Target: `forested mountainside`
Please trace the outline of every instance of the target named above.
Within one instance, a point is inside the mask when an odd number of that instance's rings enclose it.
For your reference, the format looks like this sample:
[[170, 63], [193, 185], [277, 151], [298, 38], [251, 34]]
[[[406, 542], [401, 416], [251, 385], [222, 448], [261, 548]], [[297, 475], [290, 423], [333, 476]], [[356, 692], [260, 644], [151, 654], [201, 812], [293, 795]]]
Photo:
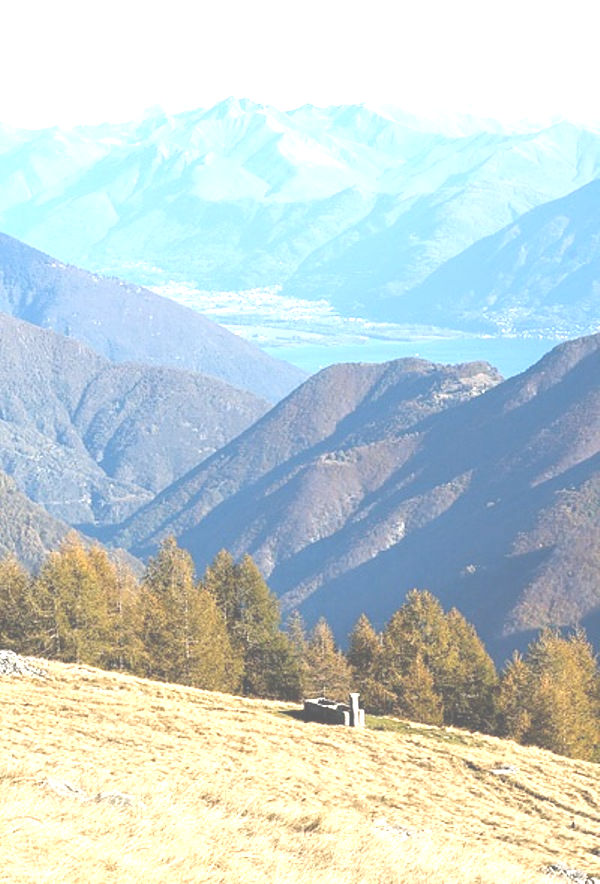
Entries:
[[497, 233], [481, 240], [453, 259], [448, 261], [402, 301], [403, 317], [417, 321], [424, 315], [437, 324], [489, 332], [535, 334], [547, 329], [569, 337], [600, 326], [599, 278], [600, 274], [600, 221], [598, 210], [600, 199], [600, 180], [596, 179], [573, 193], [533, 209]]
[[403, 360], [383, 366], [337, 366], [318, 374], [246, 432], [136, 513], [115, 536], [119, 543], [137, 552], [149, 550], [165, 532], [173, 531], [201, 565], [219, 547], [252, 554], [287, 608], [299, 606], [311, 622], [324, 613], [342, 638], [363, 610], [380, 625], [412, 586], [431, 589], [446, 605], [456, 604], [474, 624], [492, 651], [526, 642], [531, 632], [546, 624], [572, 624], [593, 615], [600, 601], [597, 578], [600, 555], [597, 527], [600, 483], [600, 334], [561, 344], [525, 373], [499, 384], [489, 368], [480, 364], [443, 368]]
[[265, 401], [213, 377], [176, 369], [127, 363], [114, 364], [79, 342], [0, 313], [0, 468], [13, 476], [21, 489], [55, 516], [71, 524], [87, 523], [102, 524], [121, 520], [160, 490], [245, 429], [269, 408]]
[[0, 234], [0, 310], [32, 323], [76, 339], [114, 362], [134, 361], [178, 368], [210, 375], [270, 401], [277, 401], [306, 378], [301, 370], [268, 356], [256, 347], [190, 309], [138, 286], [97, 275], [64, 264], [8, 236]]
[[[561, 344], [525, 373], [507, 381], [473, 401], [431, 418], [420, 427], [422, 437], [415, 453], [397, 473], [362, 521], [358, 512], [344, 543], [351, 550], [371, 527], [395, 523], [405, 526], [402, 540], [369, 562], [344, 569], [344, 553], [338, 545], [317, 582], [314, 573], [291, 589], [291, 596], [301, 597], [321, 582], [305, 606], [307, 615], [333, 614], [350, 623], [356, 612], [365, 608], [379, 621], [411, 586], [429, 587], [446, 605], [455, 604], [474, 624], [495, 656], [524, 644], [543, 625], [588, 624], [594, 644], [599, 645], [596, 620], [600, 597], [597, 577], [600, 564], [600, 537], [597, 530], [600, 507], [600, 334]], [[410, 518], [416, 510], [419, 519], [411, 524]], [[277, 572], [270, 578], [277, 587]]]
[[43, 508], [32, 501], [18, 489], [14, 480], [0, 471], [0, 557], [13, 556], [29, 569], [36, 569], [52, 549], [56, 549], [70, 529], [68, 525], [48, 514]]
[[[413, 428], [428, 416], [475, 396], [502, 380], [495, 369], [484, 363], [440, 367], [419, 359], [404, 359], [382, 364], [348, 364], [332, 366], [318, 373], [235, 440], [169, 488], [128, 520], [117, 534], [118, 544], [147, 554], [166, 533], [176, 533], [201, 567], [223, 545], [237, 554], [247, 546], [265, 574], [274, 576], [280, 568], [300, 560], [303, 550], [342, 530], [347, 520], [385, 486], [399, 465], [404, 462], [418, 440]], [[378, 538], [368, 554], [375, 554], [382, 547]]]
[[[403, 296], [444, 263], [484, 237], [502, 230], [533, 208], [566, 195], [599, 177], [600, 170], [600, 134], [565, 122], [533, 130], [507, 132], [477, 124], [451, 132], [395, 112], [378, 112], [362, 106], [304, 107], [286, 112], [245, 100], [228, 99], [213, 107], [169, 116], [157, 111], [142, 121], [70, 130], [5, 131], [0, 142], [0, 174], [5, 185], [0, 196], [0, 228], [66, 261], [149, 285], [181, 280], [203, 289], [239, 291], [257, 286], [282, 286], [285, 295], [329, 300], [341, 313], [402, 322]], [[166, 351], [154, 340], [153, 350], [164, 361]], [[150, 348], [151, 326], [139, 335]], [[150, 359], [149, 353], [127, 353], [126, 358]], [[89, 328], [87, 342], [100, 349]], [[206, 372], [205, 363], [185, 366]], [[433, 321], [422, 312], [419, 322]], [[263, 387], [254, 391], [270, 397]], [[240, 378], [225, 376], [234, 385]]]

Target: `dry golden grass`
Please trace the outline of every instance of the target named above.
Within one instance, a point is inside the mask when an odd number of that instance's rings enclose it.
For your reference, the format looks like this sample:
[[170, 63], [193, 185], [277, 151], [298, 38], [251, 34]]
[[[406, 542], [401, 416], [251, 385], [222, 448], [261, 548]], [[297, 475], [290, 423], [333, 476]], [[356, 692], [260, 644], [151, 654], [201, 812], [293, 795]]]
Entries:
[[[500, 740], [448, 729], [405, 727], [403, 732], [364, 731], [303, 723], [285, 714], [285, 704], [252, 700], [157, 683], [83, 667], [51, 663], [48, 680], [0, 677], [0, 882], [148, 882], [276, 882], [282, 884], [377, 882], [524, 884], [549, 880], [538, 870], [559, 860], [591, 873], [600, 871], [599, 767]], [[135, 797], [132, 807], [60, 796], [47, 785], [48, 777], [68, 781], [93, 796], [100, 792], [125, 792]], [[490, 769], [507, 764], [519, 769], [513, 776], [497, 776]]]

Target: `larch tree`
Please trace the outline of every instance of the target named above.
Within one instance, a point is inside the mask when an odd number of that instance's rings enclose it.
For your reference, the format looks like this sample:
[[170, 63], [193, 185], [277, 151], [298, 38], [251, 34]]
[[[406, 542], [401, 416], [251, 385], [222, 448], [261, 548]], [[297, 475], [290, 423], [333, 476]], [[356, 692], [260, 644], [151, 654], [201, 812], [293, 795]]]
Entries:
[[290, 699], [302, 699], [306, 694], [307, 670], [307, 659], [308, 642], [305, 624], [302, 617], [298, 611], [294, 609], [289, 616], [286, 623], [285, 629], [292, 655], [294, 668], [297, 679], [297, 696]]
[[33, 589], [40, 608], [40, 624], [46, 647], [39, 652], [67, 662], [82, 662], [99, 666], [103, 665], [109, 633], [109, 622], [106, 596], [89, 553], [78, 536], [73, 531], [63, 541], [57, 551], [51, 552], [43, 564]]
[[530, 742], [564, 755], [591, 760], [600, 760], [600, 731], [599, 676], [595, 656], [584, 632], [580, 630], [566, 638], [555, 631], [546, 628], [529, 648], [525, 661], [529, 671], [526, 705], [531, 724], [523, 737], [525, 742]]
[[345, 699], [352, 686], [352, 673], [350, 667], [343, 654], [337, 647], [331, 630], [326, 620], [322, 617], [316, 624], [309, 636], [306, 655], [306, 675], [305, 690], [309, 696], [328, 696], [334, 700]]
[[105, 645], [102, 656], [102, 664], [105, 668], [136, 671], [140, 668], [140, 661], [143, 654], [143, 647], [140, 634], [140, 595], [138, 583], [130, 569], [120, 562], [116, 563], [110, 559], [105, 549], [94, 545], [88, 552], [88, 558], [103, 596], [106, 607], [107, 628]]
[[382, 638], [375, 630], [364, 612], [359, 618], [350, 635], [347, 659], [352, 671], [353, 683], [356, 689], [360, 692], [364, 708], [372, 712], [379, 713], [385, 712], [393, 704], [394, 696], [384, 685], [381, 680], [382, 658], [383, 653]]
[[231, 555], [224, 550], [219, 552], [204, 574], [202, 585], [213, 596], [226, 624], [228, 633], [241, 675], [241, 688], [244, 693], [259, 696], [295, 699], [301, 694], [301, 679], [294, 650], [287, 635], [280, 629], [280, 614], [278, 600], [268, 587], [255, 563], [249, 555], [244, 555], [239, 563], [235, 563]]
[[[492, 732], [495, 726], [495, 697], [497, 689], [497, 674], [493, 663], [475, 630], [455, 608], [445, 615], [440, 602], [429, 592], [412, 590], [399, 610], [394, 613], [383, 631], [378, 681], [382, 687], [382, 710], [401, 715], [419, 715], [421, 720], [433, 723], [441, 719], [442, 723]], [[423, 691], [422, 704], [418, 700], [418, 688]]]
[[31, 589], [31, 578], [29, 574], [12, 554], [0, 559], [0, 648], [27, 653], [32, 651], [32, 644], [35, 645], [35, 634], [37, 630], [35, 612]]
[[449, 632], [449, 643], [448, 652], [443, 669], [439, 674], [438, 689], [442, 698], [444, 709], [444, 723], [470, 729], [491, 732], [495, 731], [496, 719], [495, 700], [498, 682], [495, 666], [474, 628], [457, 609], [452, 609], [446, 616]]
[[423, 660], [421, 653], [417, 652], [416, 656], [410, 662], [407, 670], [395, 686], [398, 699], [398, 706], [402, 711], [403, 716], [412, 720], [435, 725], [442, 725], [444, 718], [444, 710], [442, 698], [436, 690], [433, 677], [430, 670]]
[[235, 561], [230, 553], [222, 548], [217, 554], [205, 571], [202, 580], [203, 587], [212, 594], [215, 599], [219, 609], [232, 636], [236, 625], [240, 622], [242, 615], [241, 601], [237, 583], [237, 571]]
[[[382, 649], [380, 673], [380, 681], [390, 694], [390, 706], [385, 711], [406, 716], [410, 713], [405, 698], [409, 675], [419, 673], [420, 683], [426, 692], [430, 693], [429, 680], [424, 671], [430, 674], [436, 699], [435, 704], [429, 695], [423, 705], [429, 709], [433, 706], [443, 709], [441, 686], [445, 679], [445, 668], [450, 644], [449, 627], [441, 605], [433, 595], [426, 591], [411, 590], [401, 608], [392, 615], [382, 634]], [[413, 709], [417, 706], [414, 696], [409, 707]]]
[[141, 630], [145, 653], [145, 674], [165, 680], [211, 689], [231, 690], [237, 688], [237, 671], [225, 623], [212, 596], [204, 588], [195, 585], [193, 564], [190, 554], [178, 547], [173, 537], [168, 537], [162, 544], [156, 556], [150, 559], [142, 584], [142, 607]]
[[530, 669], [519, 652], [515, 651], [511, 659], [506, 666], [501, 678], [498, 699], [498, 728], [500, 735], [513, 739], [519, 742], [523, 742], [531, 727], [531, 718], [529, 710], [530, 681], [531, 677]]

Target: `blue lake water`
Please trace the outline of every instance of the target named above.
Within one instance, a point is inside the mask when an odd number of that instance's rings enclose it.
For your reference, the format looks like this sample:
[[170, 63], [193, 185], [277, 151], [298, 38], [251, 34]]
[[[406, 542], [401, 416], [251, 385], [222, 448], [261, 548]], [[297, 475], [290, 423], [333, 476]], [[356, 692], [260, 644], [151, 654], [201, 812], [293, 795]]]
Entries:
[[539, 360], [543, 355], [559, 343], [555, 340], [537, 339], [462, 337], [422, 339], [415, 341], [387, 341], [372, 339], [353, 344], [329, 342], [325, 343], [299, 343], [285, 346], [263, 346], [264, 350], [272, 356], [289, 361], [311, 374], [331, 364], [342, 362], [381, 362], [403, 357], [416, 356], [438, 363], [457, 363], [484, 360], [495, 366], [504, 377], [510, 377], [523, 371]]

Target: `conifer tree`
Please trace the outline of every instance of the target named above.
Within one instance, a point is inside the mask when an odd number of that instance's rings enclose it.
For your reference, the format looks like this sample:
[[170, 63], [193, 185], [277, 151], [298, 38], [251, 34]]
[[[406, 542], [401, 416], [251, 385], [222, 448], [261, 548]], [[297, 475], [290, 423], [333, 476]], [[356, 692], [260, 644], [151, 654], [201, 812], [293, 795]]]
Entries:
[[[497, 677], [494, 665], [474, 629], [455, 608], [446, 615], [438, 600], [427, 591], [412, 590], [407, 596], [405, 603], [391, 618], [383, 633], [378, 681], [387, 693], [379, 694], [384, 699], [382, 711], [390, 711], [400, 715], [418, 714], [426, 715], [429, 722], [437, 720], [441, 712], [443, 723], [489, 731], [495, 727], [495, 695], [497, 688]], [[409, 691], [410, 678], [415, 678], [425, 694], [420, 705], [413, 688]]]
[[288, 617], [286, 625], [286, 632], [293, 648], [299, 660], [304, 661], [306, 655], [308, 644], [306, 633], [306, 628], [302, 617], [296, 608]]
[[423, 661], [434, 675], [443, 671], [447, 657], [450, 642], [449, 627], [440, 603], [431, 593], [414, 589], [408, 593], [404, 604], [392, 617], [384, 630], [383, 637], [384, 652], [397, 670], [401, 672], [407, 671], [408, 667], [420, 653]]
[[269, 589], [252, 558], [246, 554], [237, 565], [230, 554], [223, 550], [218, 554], [205, 573], [202, 584], [213, 596], [224, 618], [232, 647], [242, 674], [242, 689], [244, 693], [258, 696], [297, 699], [301, 692], [301, 678], [294, 650], [287, 635], [281, 631], [279, 605], [277, 599]]
[[310, 633], [306, 656], [306, 675], [305, 690], [309, 696], [320, 696], [324, 695], [335, 700], [346, 699], [352, 685], [352, 674], [349, 665], [344, 656], [337, 648], [330, 628], [325, 618], [321, 618]]
[[357, 621], [349, 637], [349, 646], [347, 658], [355, 674], [359, 677], [365, 678], [373, 676], [379, 667], [381, 654], [381, 641], [366, 615], [362, 613]]
[[305, 625], [302, 617], [298, 611], [294, 610], [288, 617], [285, 631], [287, 635], [289, 642], [294, 663], [295, 670], [297, 674], [297, 682], [298, 694], [294, 699], [300, 699], [306, 695], [307, 667], [306, 661], [308, 648], [308, 643]]
[[30, 652], [30, 643], [35, 631], [34, 614], [32, 607], [31, 588], [31, 577], [12, 554], [0, 560], [0, 649], [6, 649], [18, 652]]
[[502, 736], [509, 737], [519, 742], [523, 742], [531, 727], [531, 719], [529, 711], [530, 681], [531, 674], [529, 668], [520, 653], [515, 651], [505, 669], [501, 679], [498, 702], [499, 731]]
[[[450, 645], [449, 627], [441, 605], [435, 597], [426, 591], [412, 590], [399, 610], [394, 613], [383, 631], [380, 680], [386, 690], [390, 692], [390, 704], [387, 710], [397, 715], [409, 715], [405, 700], [409, 673], [418, 674], [424, 690], [430, 692], [429, 680], [424, 673], [424, 669], [429, 673], [437, 699], [435, 703], [429, 698], [424, 698], [424, 708], [431, 710], [439, 707], [443, 712], [442, 687], [445, 680], [445, 671]], [[418, 705], [414, 696], [410, 704], [412, 709], [417, 709]]]
[[355, 687], [361, 694], [361, 702], [365, 709], [377, 713], [382, 713], [390, 709], [393, 704], [394, 694], [385, 688], [380, 679], [383, 651], [381, 636], [377, 633], [364, 613], [361, 614], [350, 635], [347, 659], [352, 671], [353, 683]]
[[493, 663], [475, 630], [456, 609], [452, 609], [446, 616], [449, 633], [449, 644], [447, 656], [442, 669], [438, 674], [436, 684], [442, 698], [444, 710], [444, 722], [455, 726], [491, 732], [495, 729], [495, 697], [498, 681], [497, 674]]
[[236, 567], [234, 559], [227, 550], [221, 549], [205, 571], [202, 581], [204, 588], [211, 593], [214, 597], [232, 637], [236, 625], [241, 619], [242, 613], [241, 600], [238, 592]]
[[244, 693], [264, 697], [280, 697], [284, 699], [297, 699], [301, 692], [300, 674], [289, 638], [280, 628], [280, 613], [278, 600], [268, 587], [255, 563], [249, 555], [244, 555], [235, 568], [239, 620], [232, 630], [237, 642], [242, 649], [244, 664], [243, 687]]
[[231, 690], [237, 687], [239, 671], [231, 648], [224, 621], [212, 596], [204, 588], [195, 586], [192, 560], [188, 553], [178, 547], [173, 537], [168, 537], [162, 544], [156, 556], [150, 559], [143, 581], [141, 630], [145, 651], [145, 674], [158, 678], [211, 689]]
[[58, 550], [49, 554], [40, 571], [34, 589], [39, 607], [40, 635], [47, 645], [40, 652], [67, 662], [81, 662], [102, 666], [109, 629], [107, 601], [90, 557], [78, 536], [73, 531], [63, 541]]
[[236, 657], [232, 650], [224, 620], [213, 597], [201, 585], [197, 585], [199, 619], [201, 628], [197, 635], [194, 649], [196, 662], [190, 679], [190, 683], [208, 690], [216, 690], [235, 693], [239, 688], [240, 676]]
[[174, 537], [170, 536], [163, 541], [156, 555], [149, 560], [142, 582], [145, 590], [152, 596], [152, 601], [146, 596], [144, 600], [145, 616], [143, 622], [143, 633], [145, 650], [148, 658], [147, 670], [149, 675], [167, 681], [189, 683], [193, 664], [193, 652], [194, 631], [198, 627], [194, 602], [194, 572], [192, 560], [188, 553], [178, 547]]
[[531, 742], [564, 755], [592, 760], [600, 760], [599, 679], [595, 657], [583, 631], [579, 630], [566, 639], [557, 632], [545, 629], [529, 648], [526, 660], [529, 671], [527, 699], [527, 708], [531, 721], [530, 727], [524, 735], [525, 742]]
[[423, 660], [421, 652], [417, 652], [416, 656], [410, 663], [406, 672], [396, 687], [399, 707], [402, 711], [402, 715], [412, 720], [440, 726], [443, 722], [443, 704], [441, 696], [436, 691], [432, 674]]
[[107, 551], [97, 545], [88, 550], [88, 560], [94, 572], [106, 605], [106, 634], [102, 656], [102, 664], [104, 668], [132, 671], [138, 671], [143, 653], [143, 647], [140, 634], [140, 623], [139, 586], [132, 572], [122, 563], [117, 564], [109, 559]]

